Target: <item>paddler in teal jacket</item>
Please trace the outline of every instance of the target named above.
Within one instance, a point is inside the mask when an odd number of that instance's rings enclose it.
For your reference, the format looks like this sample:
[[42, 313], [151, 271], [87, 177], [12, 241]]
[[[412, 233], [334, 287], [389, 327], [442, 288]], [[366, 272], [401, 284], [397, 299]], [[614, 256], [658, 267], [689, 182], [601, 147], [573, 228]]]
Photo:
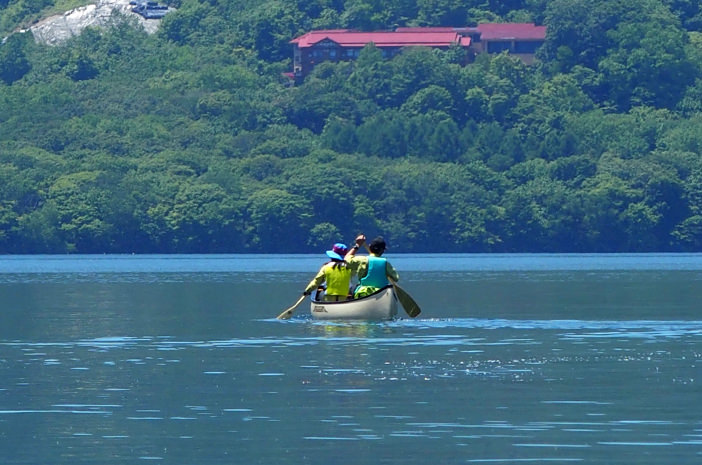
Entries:
[[390, 284], [388, 277], [396, 282], [399, 281], [399, 275], [387, 259], [381, 257], [386, 248], [386, 244], [383, 238], [379, 236], [372, 240], [369, 244], [370, 255], [366, 256], [357, 256], [355, 255], [359, 248], [365, 243], [366, 237], [361, 234], [356, 239], [355, 244], [349, 251], [344, 258], [353, 272], [356, 272], [359, 278], [359, 284], [354, 293], [354, 297], [356, 298], [371, 294], [377, 290]]
[[344, 256], [349, 250], [345, 244], [337, 243], [325, 254], [332, 260], [323, 265], [317, 274], [308, 285], [304, 291], [304, 295], [309, 295], [319, 286], [325, 283], [326, 288], [324, 296], [324, 301], [337, 301], [349, 299], [351, 278], [353, 273], [350, 267], [344, 260]]

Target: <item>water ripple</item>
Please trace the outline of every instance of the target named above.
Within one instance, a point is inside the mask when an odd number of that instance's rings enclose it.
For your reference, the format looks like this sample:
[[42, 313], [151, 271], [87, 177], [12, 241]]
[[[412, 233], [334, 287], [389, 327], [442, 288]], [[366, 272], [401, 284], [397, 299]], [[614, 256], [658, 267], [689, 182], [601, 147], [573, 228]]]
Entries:
[[[81, 347], [103, 351], [151, 346], [159, 350], [178, 350], [190, 348], [233, 348], [279, 346], [300, 346], [321, 344], [348, 345], [368, 344], [375, 346], [472, 346], [513, 345], [517, 346], [543, 344], [542, 335], [530, 333], [534, 331], [552, 331], [555, 337], [575, 342], [590, 339], [618, 339], [699, 338], [702, 334], [702, 321], [610, 320], [604, 321], [582, 320], [531, 320], [467, 319], [443, 319], [412, 321], [403, 320], [383, 323], [343, 323], [307, 321], [303, 320], [304, 324], [321, 331], [306, 332], [300, 336], [276, 336], [205, 340], [182, 340], [167, 336], [140, 336], [102, 337], [72, 341], [29, 342], [25, 341], [0, 341], [0, 346], [17, 347], [27, 350], [50, 347]], [[519, 330], [519, 337], [509, 336], [502, 331], [496, 338], [493, 330]], [[441, 333], [428, 334], [424, 331], [443, 330]], [[56, 359], [46, 359], [47, 363], [58, 363]]]
[[445, 319], [399, 320], [387, 324], [394, 327], [406, 327], [424, 329], [451, 328], [484, 329], [529, 329], [552, 330], [582, 330], [601, 329], [626, 330], [643, 329], [670, 330], [677, 331], [681, 330], [702, 333], [702, 321], [667, 320], [521, 320], [499, 319], [469, 318], [451, 318]]

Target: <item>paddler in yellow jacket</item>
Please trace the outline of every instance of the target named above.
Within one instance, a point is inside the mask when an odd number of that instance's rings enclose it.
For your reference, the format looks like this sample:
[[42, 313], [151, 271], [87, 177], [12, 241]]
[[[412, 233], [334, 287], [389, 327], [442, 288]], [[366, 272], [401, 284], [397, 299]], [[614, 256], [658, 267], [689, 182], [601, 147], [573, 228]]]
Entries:
[[326, 252], [331, 261], [324, 264], [316, 275], [305, 289], [304, 295], [309, 295], [322, 284], [326, 283], [326, 290], [324, 296], [324, 301], [336, 301], [347, 300], [350, 295], [350, 284], [353, 271], [344, 260], [344, 256], [348, 253], [348, 248], [345, 244], [337, 243], [333, 245], [332, 249]]
[[349, 266], [358, 276], [359, 280], [359, 284], [354, 293], [354, 298], [357, 298], [374, 293], [381, 288], [390, 284], [388, 277], [396, 282], [400, 280], [397, 272], [387, 259], [381, 257], [386, 248], [385, 240], [380, 236], [373, 239], [369, 244], [370, 255], [366, 256], [354, 256], [359, 248], [365, 243], [366, 239], [365, 235], [361, 234], [355, 239], [355, 244], [344, 257]]

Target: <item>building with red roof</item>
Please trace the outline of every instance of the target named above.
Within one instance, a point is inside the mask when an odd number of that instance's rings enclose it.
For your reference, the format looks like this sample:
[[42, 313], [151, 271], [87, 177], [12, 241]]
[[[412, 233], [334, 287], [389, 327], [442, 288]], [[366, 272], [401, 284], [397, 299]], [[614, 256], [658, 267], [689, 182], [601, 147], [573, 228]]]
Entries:
[[469, 60], [479, 53], [499, 53], [506, 51], [519, 57], [527, 63], [533, 62], [536, 49], [544, 43], [546, 31], [545, 26], [537, 26], [532, 23], [487, 23], [472, 27], [438, 27], [398, 28], [394, 31], [376, 32], [363, 32], [346, 29], [320, 30], [308, 32], [290, 41], [294, 45], [293, 68], [293, 76], [297, 79], [304, 78], [316, 64], [326, 61], [346, 61], [356, 59], [362, 48], [371, 42], [380, 49], [385, 57], [392, 58], [404, 48], [421, 46], [445, 50], [453, 45], [465, 48]]
[[474, 49], [476, 53], [487, 53], [491, 54], [498, 53], [505, 51], [517, 56], [529, 64], [533, 62], [536, 51], [545, 42], [546, 32], [546, 26], [538, 26], [532, 23], [485, 23], [477, 26], [471, 36], [477, 38], [474, 42]]
[[346, 30], [323, 30], [311, 31], [290, 41], [294, 45], [293, 72], [296, 77], [305, 77], [317, 63], [327, 61], [344, 61], [353, 60], [357, 58], [362, 48], [371, 43], [380, 49], [384, 56], [390, 58], [398, 53], [405, 47], [425, 47], [447, 49], [454, 44], [469, 49], [471, 39], [452, 30], [447, 29], [433, 32], [422, 31], [421, 33], [413, 31], [365, 32]]
[[538, 26], [533, 23], [483, 23], [475, 27], [421, 28], [398, 28], [397, 32], [408, 32], [421, 33], [425, 31], [449, 30], [457, 32], [463, 36], [472, 38], [470, 48], [474, 55], [482, 53], [496, 54], [505, 51], [518, 57], [528, 64], [532, 64], [537, 49], [544, 43], [546, 35], [546, 26]]

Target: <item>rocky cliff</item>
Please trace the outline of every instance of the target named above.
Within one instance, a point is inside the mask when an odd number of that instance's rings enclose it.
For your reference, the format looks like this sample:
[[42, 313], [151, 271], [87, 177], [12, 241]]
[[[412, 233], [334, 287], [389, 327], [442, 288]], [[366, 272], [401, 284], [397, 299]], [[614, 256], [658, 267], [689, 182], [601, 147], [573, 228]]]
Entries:
[[29, 30], [37, 42], [49, 45], [59, 45], [74, 36], [78, 35], [87, 27], [103, 27], [108, 25], [113, 12], [118, 12], [135, 17], [148, 33], [154, 33], [158, 29], [161, 19], [146, 19], [139, 15], [132, 12], [129, 0], [98, 0], [96, 4], [91, 4], [70, 10], [60, 15], [48, 17], [32, 26]]

